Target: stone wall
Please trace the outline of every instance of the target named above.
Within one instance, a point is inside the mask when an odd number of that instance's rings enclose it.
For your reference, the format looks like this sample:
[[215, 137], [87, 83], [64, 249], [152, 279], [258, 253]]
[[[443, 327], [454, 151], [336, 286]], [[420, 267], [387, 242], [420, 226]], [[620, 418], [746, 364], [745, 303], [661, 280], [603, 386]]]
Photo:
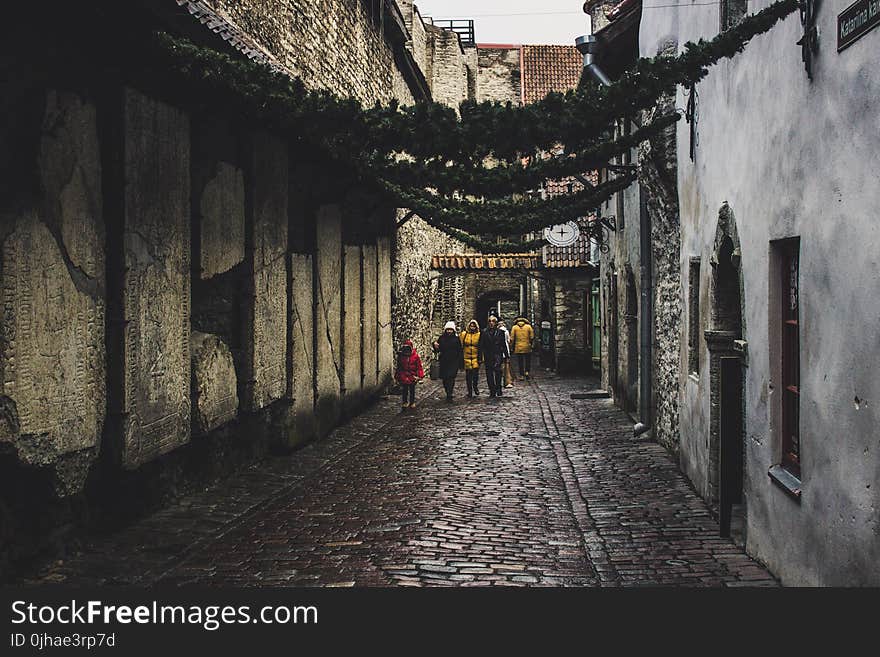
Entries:
[[416, 349], [426, 362], [431, 352], [430, 346], [435, 334], [435, 322], [433, 316], [439, 273], [431, 273], [431, 257], [436, 254], [447, 253], [463, 253], [473, 251], [462, 243], [425, 223], [421, 218], [414, 216], [398, 229], [394, 265], [393, 298], [393, 345], [398, 349], [405, 339], [412, 339]]
[[[591, 290], [592, 278], [586, 275], [578, 276], [554, 276], [552, 281], [553, 287], [553, 330], [556, 370], [560, 374], [585, 374], [592, 370], [591, 353], [588, 342], [589, 318], [587, 301]], [[536, 338], [539, 330], [539, 326], [536, 330]]]
[[323, 88], [354, 97], [368, 105], [378, 100], [386, 102], [392, 98], [395, 66], [393, 54], [381, 31], [381, 20], [373, 8], [379, 4], [357, 0], [299, 0], [295, 3], [282, 0], [206, 0], [218, 13], [234, 22], [293, 73], [300, 76], [309, 88]]
[[426, 29], [430, 45], [429, 52], [432, 61], [431, 70], [431, 88], [434, 101], [456, 108], [463, 101], [468, 99], [468, 70], [464, 50], [457, 34], [453, 32], [428, 25]]
[[316, 379], [315, 392], [315, 407], [319, 434], [324, 434], [333, 426], [341, 415], [340, 395], [343, 384], [343, 369], [341, 336], [342, 286], [342, 250], [341, 233], [342, 229], [340, 209], [337, 205], [325, 205], [319, 209], [317, 221], [317, 250], [315, 258], [315, 331], [316, 341], [315, 364]]
[[[647, 209], [651, 223], [651, 243], [653, 263], [653, 297], [654, 317], [653, 374], [654, 438], [674, 454], [679, 454], [679, 390], [684, 370], [681, 352], [681, 341], [683, 333], [680, 249], [681, 245], [678, 194], [675, 174], [677, 163], [677, 143], [676, 130], [674, 125], [652, 141], [641, 145], [639, 152], [639, 179], [647, 194]], [[666, 97], [656, 111], [670, 111], [674, 98]]]
[[248, 274], [244, 334], [242, 340], [246, 352], [242, 392], [243, 408], [248, 411], [256, 411], [283, 397], [287, 388], [286, 374], [287, 300], [288, 186], [287, 153], [285, 143], [259, 131], [250, 137], [247, 172], [249, 193], [247, 206], [248, 230], [246, 263]]
[[363, 299], [362, 288], [362, 254], [360, 246], [344, 245], [343, 293], [343, 320], [344, 406], [346, 411], [357, 408], [361, 402], [363, 381], [362, 306]]
[[391, 381], [394, 369], [394, 347], [392, 337], [392, 315], [391, 290], [392, 280], [391, 243], [390, 238], [382, 236], [377, 239], [376, 247], [377, 257], [377, 296], [378, 354], [377, 358], [378, 372], [378, 385], [382, 388], [386, 387]]
[[498, 47], [484, 46], [478, 46], [477, 50], [478, 64], [476, 80], [477, 93], [476, 100], [480, 102], [487, 100], [491, 101], [508, 102], [518, 105], [522, 103], [521, 57], [521, 49], [517, 46], [502, 46]]

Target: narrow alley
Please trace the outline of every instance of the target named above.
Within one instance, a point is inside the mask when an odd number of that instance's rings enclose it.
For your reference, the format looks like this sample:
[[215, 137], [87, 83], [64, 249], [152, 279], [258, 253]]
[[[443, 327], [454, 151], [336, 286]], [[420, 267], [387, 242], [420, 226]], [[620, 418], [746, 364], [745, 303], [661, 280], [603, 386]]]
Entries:
[[633, 436], [631, 420], [608, 399], [571, 399], [571, 395], [595, 388], [595, 380], [547, 376], [519, 383], [499, 400], [465, 398], [463, 380], [458, 382], [455, 401], [448, 404], [437, 381], [419, 385], [417, 408], [401, 413], [397, 397], [387, 397], [326, 438], [286, 457], [275, 457], [114, 534], [94, 540], [77, 553], [45, 566], [28, 582], [82, 584], [198, 584], [248, 586], [631, 586], [654, 585], [730, 586], [775, 585], [777, 581], [730, 540], [718, 537], [718, 524], [661, 445]]

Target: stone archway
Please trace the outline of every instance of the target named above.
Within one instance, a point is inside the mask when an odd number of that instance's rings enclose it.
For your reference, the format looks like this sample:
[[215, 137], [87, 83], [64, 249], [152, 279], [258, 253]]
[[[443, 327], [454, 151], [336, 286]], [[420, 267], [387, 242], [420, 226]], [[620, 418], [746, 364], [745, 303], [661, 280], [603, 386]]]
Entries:
[[720, 210], [711, 260], [712, 272], [710, 283], [711, 327], [704, 332], [710, 358], [710, 423], [708, 479], [711, 505], [718, 510], [721, 535], [730, 536], [732, 522], [744, 520], [743, 495], [745, 421], [743, 401], [743, 367], [745, 363], [745, 328], [743, 318], [743, 278], [741, 266], [741, 250], [733, 212], [725, 201]]

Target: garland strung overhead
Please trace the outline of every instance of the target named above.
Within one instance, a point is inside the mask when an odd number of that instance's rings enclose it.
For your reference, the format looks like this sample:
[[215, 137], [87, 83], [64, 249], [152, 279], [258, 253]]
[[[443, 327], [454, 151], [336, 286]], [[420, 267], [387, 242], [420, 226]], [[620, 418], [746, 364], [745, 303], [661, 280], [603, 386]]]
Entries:
[[[564, 178], [604, 166], [616, 155], [661, 132], [680, 117], [668, 113], [628, 136], [610, 140], [607, 127], [618, 117], [634, 117], [680, 85], [692, 85], [708, 74], [708, 67], [743, 50], [747, 42], [799, 8], [798, 0], [779, 0], [708, 41], [688, 42], [679, 56], [643, 58], [609, 86], [584, 85], [565, 94], [553, 93], [533, 104], [522, 106], [492, 102], [464, 102], [459, 111], [434, 102], [401, 107], [396, 102], [364, 109], [356, 99], [338, 97], [327, 91], [307, 89], [303, 82], [281, 72], [162, 33], [143, 42], [134, 39], [110, 62], [97, 45], [93, 54], [102, 66], [112, 66], [128, 78], [151, 81], [153, 85], [213, 112], [217, 108], [260, 124], [307, 149], [318, 148], [352, 169], [357, 180], [377, 186], [392, 205], [410, 208], [439, 227], [481, 235], [523, 234], [583, 216], [635, 180], [634, 170], [583, 192], [545, 200], [508, 198], [539, 186], [544, 180]], [[556, 151], [563, 144], [565, 156], [541, 160], [531, 159], [535, 153]], [[58, 48], [55, 55], [68, 73], [75, 64], [64, 59], [65, 48]], [[461, 200], [461, 195], [504, 200]]]
[[591, 147], [580, 152], [545, 158], [525, 158], [511, 163], [501, 162], [492, 167], [459, 165], [438, 159], [422, 162], [410, 162], [397, 160], [381, 162], [374, 158], [372, 166], [380, 177], [402, 187], [429, 187], [444, 195], [461, 194], [471, 196], [497, 198], [541, 187], [546, 180], [559, 180], [574, 175], [603, 168], [616, 156], [656, 136], [679, 120], [682, 116], [677, 111], [661, 116], [630, 134], [606, 141], [596, 140]]

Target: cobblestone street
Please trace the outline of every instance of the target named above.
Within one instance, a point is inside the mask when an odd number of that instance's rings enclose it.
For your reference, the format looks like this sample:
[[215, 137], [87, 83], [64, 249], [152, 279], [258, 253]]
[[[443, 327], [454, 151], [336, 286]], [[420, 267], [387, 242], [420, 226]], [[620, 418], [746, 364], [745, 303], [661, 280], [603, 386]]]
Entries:
[[632, 422], [607, 399], [573, 400], [570, 394], [594, 387], [592, 380], [545, 378], [516, 384], [501, 400], [490, 400], [485, 393], [472, 401], [464, 397], [464, 381], [458, 381], [455, 402], [447, 403], [434, 381], [419, 386], [417, 408], [401, 414], [397, 397], [385, 398], [326, 439], [288, 456], [275, 458], [244, 471], [215, 488], [189, 497], [115, 534], [95, 540], [69, 559], [48, 565], [34, 578], [42, 582], [283, 586], [459, 586], [777, 585], [771, 576], [729, 540], [718, 537], [717, 524], [662, 447], [650, 441], [632, 438]]

